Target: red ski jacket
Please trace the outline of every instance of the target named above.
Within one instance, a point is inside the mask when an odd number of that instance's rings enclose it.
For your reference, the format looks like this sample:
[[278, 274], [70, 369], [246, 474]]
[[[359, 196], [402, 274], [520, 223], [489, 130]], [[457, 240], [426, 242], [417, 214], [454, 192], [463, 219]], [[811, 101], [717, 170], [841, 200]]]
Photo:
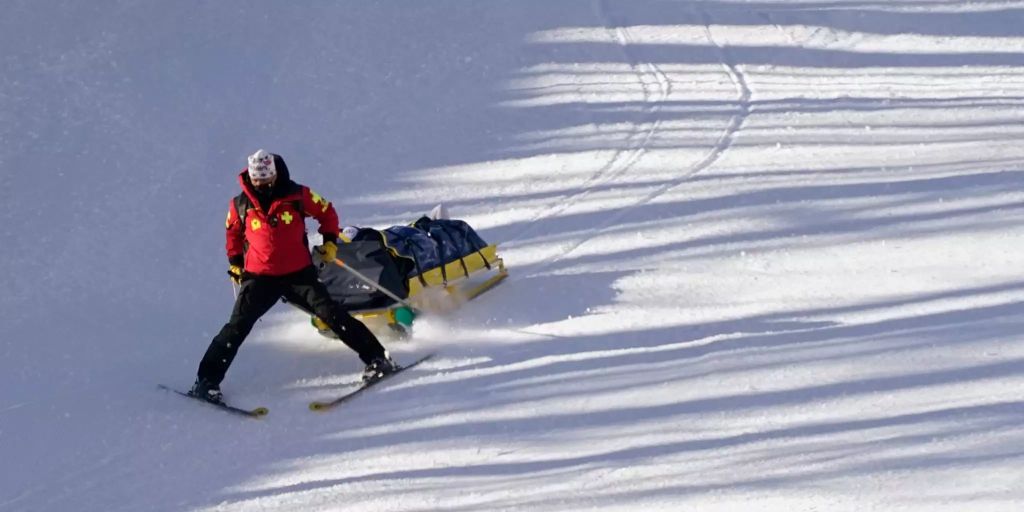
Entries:
[[243, 192], [231, 201], [226, 221], [226, 248], [229, 261], [237, 265], [244, 256], [244, 271], [254, 274], [278, 276], [296, 272], [313, 264], [306, 236], [304, 218], [310, 215], [320, 223], [319, 231], [325, 240], [336, 241], [339, 231], [338, 216], [332, 204], [305, 186], [292, 182], [282, 161], [278, 160], [277, 165], [279, 182], [273, 198], [265, 212], [245, 170], [241, 172], [238, 179]]

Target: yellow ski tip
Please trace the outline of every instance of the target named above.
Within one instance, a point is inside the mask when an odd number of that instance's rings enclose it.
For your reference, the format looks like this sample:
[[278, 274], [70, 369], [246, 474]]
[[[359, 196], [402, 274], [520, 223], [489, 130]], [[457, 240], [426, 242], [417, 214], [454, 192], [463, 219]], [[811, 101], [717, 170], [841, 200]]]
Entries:
[[257, 417], [261, 417], [266, 416], [269, 412], [268, 408], [264, 407], [260, 407], [256, 408], [251, 411], [253, 415]]
[[309, 405], [309, 409], [313, 411], [319, 411], [324, 410], [326, 409], [328, 404], [327, 404], [320, 402], [311, 402]]

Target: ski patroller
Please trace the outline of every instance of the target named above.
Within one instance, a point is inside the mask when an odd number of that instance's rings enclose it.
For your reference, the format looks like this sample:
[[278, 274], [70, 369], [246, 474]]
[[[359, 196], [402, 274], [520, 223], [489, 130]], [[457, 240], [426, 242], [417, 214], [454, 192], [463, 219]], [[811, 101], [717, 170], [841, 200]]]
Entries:
[[413, 368], [433, 357], [437, 353], [431, 353], [420, 358], [405, 366], [401, 367], [396, 371], [380, 378], [361, 385], [356, 389], [329, 401], [314, 401], [309, 404], [309, 409], [315, 411], [325, 411], [333, 408], [343, 403], [351, 400], [374, 386], [395, 376], [406, 370]]
[[235, 406], [222, 402], [211, 402], [202, 398], [162, 384], [158, 384], [159, 388], [182, 396], [194, 400], [204, 403], [230, 413], [255, 418], [260, 418], [267, 415], [270, 411], [265, 407], [258, 407], [251, 409], [247, 409]]

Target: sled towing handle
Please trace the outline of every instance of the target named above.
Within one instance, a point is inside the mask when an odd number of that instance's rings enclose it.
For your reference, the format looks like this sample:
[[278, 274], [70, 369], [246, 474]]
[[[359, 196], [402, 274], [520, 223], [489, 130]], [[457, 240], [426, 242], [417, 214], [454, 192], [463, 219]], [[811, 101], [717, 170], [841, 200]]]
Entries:
[[339, 258], [335, 258], [334, 263], [346, 270], [365, 283], [373, 288], [406, 307], [412, 310], [415, 314], [419, 314], [420, 310], [407, 301], [399, 297], [395, 294], [360, 272], [349, 266], [345, 262]]

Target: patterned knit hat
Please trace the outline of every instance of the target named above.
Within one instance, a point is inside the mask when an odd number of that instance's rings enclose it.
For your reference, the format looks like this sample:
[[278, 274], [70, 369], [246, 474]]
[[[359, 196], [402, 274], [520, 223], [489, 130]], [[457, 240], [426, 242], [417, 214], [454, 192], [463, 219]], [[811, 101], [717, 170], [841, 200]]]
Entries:
[[248, 157], [248, 173], [251, 179], [266, 180], [276, 177], [277, 173], [273, 155], [265, 150], [260, 149]]

